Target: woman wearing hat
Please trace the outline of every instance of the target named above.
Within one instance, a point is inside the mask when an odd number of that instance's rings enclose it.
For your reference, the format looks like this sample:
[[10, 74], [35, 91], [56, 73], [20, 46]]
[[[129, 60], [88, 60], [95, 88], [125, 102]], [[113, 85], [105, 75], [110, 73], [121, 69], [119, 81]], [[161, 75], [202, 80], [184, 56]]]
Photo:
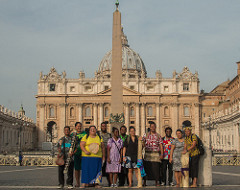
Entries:
[[99, 185], [102, 181], [102, 162], [104, 162], [105, 154], [105, 149], [102, 138], [101, 137], [97, 135], [97, 131], [95, 126], [90, 126], [89, 129], [89, 133], [83, 137], [80, 144], [82, 151], [82, 173], [81, 182], [87, 187], [91, 186], [100, 187]]
[[192, 183], [191, 187], [197, 187], [198, 170], [199, 164], [199, 159], [200, 153], [197, 145], [198, 143], [198, 139], [196, 135], [194, 134], [192, 134], [192, 128], [190, 127], [185, 127], [185, 136], [186, 134], [185, 141], [185, 149], [184, 153], [189, 152], [190, 159], [189, 162], [189, 177], [193, 178], [192, 179]]

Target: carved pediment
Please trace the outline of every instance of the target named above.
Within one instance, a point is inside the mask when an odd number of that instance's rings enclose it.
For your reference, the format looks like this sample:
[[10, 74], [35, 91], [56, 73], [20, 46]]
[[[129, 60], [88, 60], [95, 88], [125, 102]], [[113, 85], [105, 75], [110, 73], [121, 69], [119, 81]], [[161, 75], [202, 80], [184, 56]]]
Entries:
[[50, 70], [50, 72], [46, 75], [42, 76], [40, 73], [40, 80], [56, 81], [62, 80], [62, 77], [65, 78], [66, 74], [65, 70], [62, 75], [58, 74], [55, 68], [53, 66]]
[[188, 67], [184, 66], [186, 67], [184, 67], [182, 72], [177, 74], [177, 79], [188, 80], [196, 80], [194, 81], [198, 80], [198, 74], [196, 71], [195, 74], [191, 73]]

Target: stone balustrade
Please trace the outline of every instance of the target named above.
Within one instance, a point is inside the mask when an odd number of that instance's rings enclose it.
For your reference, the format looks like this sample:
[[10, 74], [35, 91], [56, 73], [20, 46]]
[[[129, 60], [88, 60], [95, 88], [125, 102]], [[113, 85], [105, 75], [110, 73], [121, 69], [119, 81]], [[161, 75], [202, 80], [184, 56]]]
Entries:
[[0, 106], [0, 113], [2, 113], [11, 117], [24, 121], [32, 123], [34, 123], [34, 122], [31, 118], [24, 116], [21, 115], [16, 112], [13, 111], [1, 105]]

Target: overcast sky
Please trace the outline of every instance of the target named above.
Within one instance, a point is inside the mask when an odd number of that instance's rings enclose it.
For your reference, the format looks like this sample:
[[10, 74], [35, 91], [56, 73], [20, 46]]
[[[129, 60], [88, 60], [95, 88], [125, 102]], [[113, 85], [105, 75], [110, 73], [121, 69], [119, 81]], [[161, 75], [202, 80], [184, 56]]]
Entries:
[[[1, 91], [0, 104], [17, 112], [22, 101], [27, 116], [35, 119], [35, 111], [37, 88], [37, 81], [41, 70], [46, 75], [53, 65], [59, 73], [65, 70], [68, 78], [77, 78], [80, 70], [84, 70], [87, 77], [92, 77], [105, 53], [111, 49], [112, 21], [112, 14], [115, 9], [115, 0], [0, 0], [0, 87]], [[240, 60], [240, 0], [194, 0], [119, 0], [124, 31], [128, 38], [130, 47], [139, 53], [145, 64], [149, 77], [155, 77], [155, 70], [161, 70], [163, 77], [171, 77], [173, 70], [181, 72], [184, 66], [188, 66], [192, 72], [198, 71], [201, 89], [209, 91], [222, 82], [235, 76], [237, 72], [236, 62]]]

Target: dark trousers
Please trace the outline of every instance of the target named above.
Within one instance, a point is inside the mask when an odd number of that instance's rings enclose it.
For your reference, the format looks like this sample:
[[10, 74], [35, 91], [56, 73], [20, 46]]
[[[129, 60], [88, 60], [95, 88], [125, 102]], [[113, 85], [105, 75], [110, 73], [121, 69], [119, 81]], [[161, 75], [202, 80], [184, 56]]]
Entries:
[[168, 180], [169, 184], [172, 183], [173, 179], [173, 175], [172, 164], [168, 162], [170, 161], [168, 160], [163, 159], [162, 162], [162, 182], [165, 183], [166, 186], [167, 171], [167, 167], [168, 169]]
[[191, 157], [190, 156], [189, 165], [189, 176], [192, 178], [198, 178], [198, 174], [199, 162], [199, 155]]
[[126, 178], [128, 183], [128, 172], [126, 168], [125, 167], [121, 167], [121, 173], [118, 174], [119, 180], [119, 186], [124, 186], [125, 184]]
[[108, 184], [108, 186], [112, 185], [110, 183], [109, 177], [109, 173], [106, 173], [106, 166], [107, 158], [102, 167], [102, 176], [105, 177], [106, 177]]
[[[67, 174], [67, 185], [73, 185], [73, 174], [74, 166], [74, 162], [72, 162], [74, 161], [70, 162], [69, 168]], [[58, 166], [58, 173], [59, 185], [64, 185], [64, 169], [65, 165], [61, 166]]]

